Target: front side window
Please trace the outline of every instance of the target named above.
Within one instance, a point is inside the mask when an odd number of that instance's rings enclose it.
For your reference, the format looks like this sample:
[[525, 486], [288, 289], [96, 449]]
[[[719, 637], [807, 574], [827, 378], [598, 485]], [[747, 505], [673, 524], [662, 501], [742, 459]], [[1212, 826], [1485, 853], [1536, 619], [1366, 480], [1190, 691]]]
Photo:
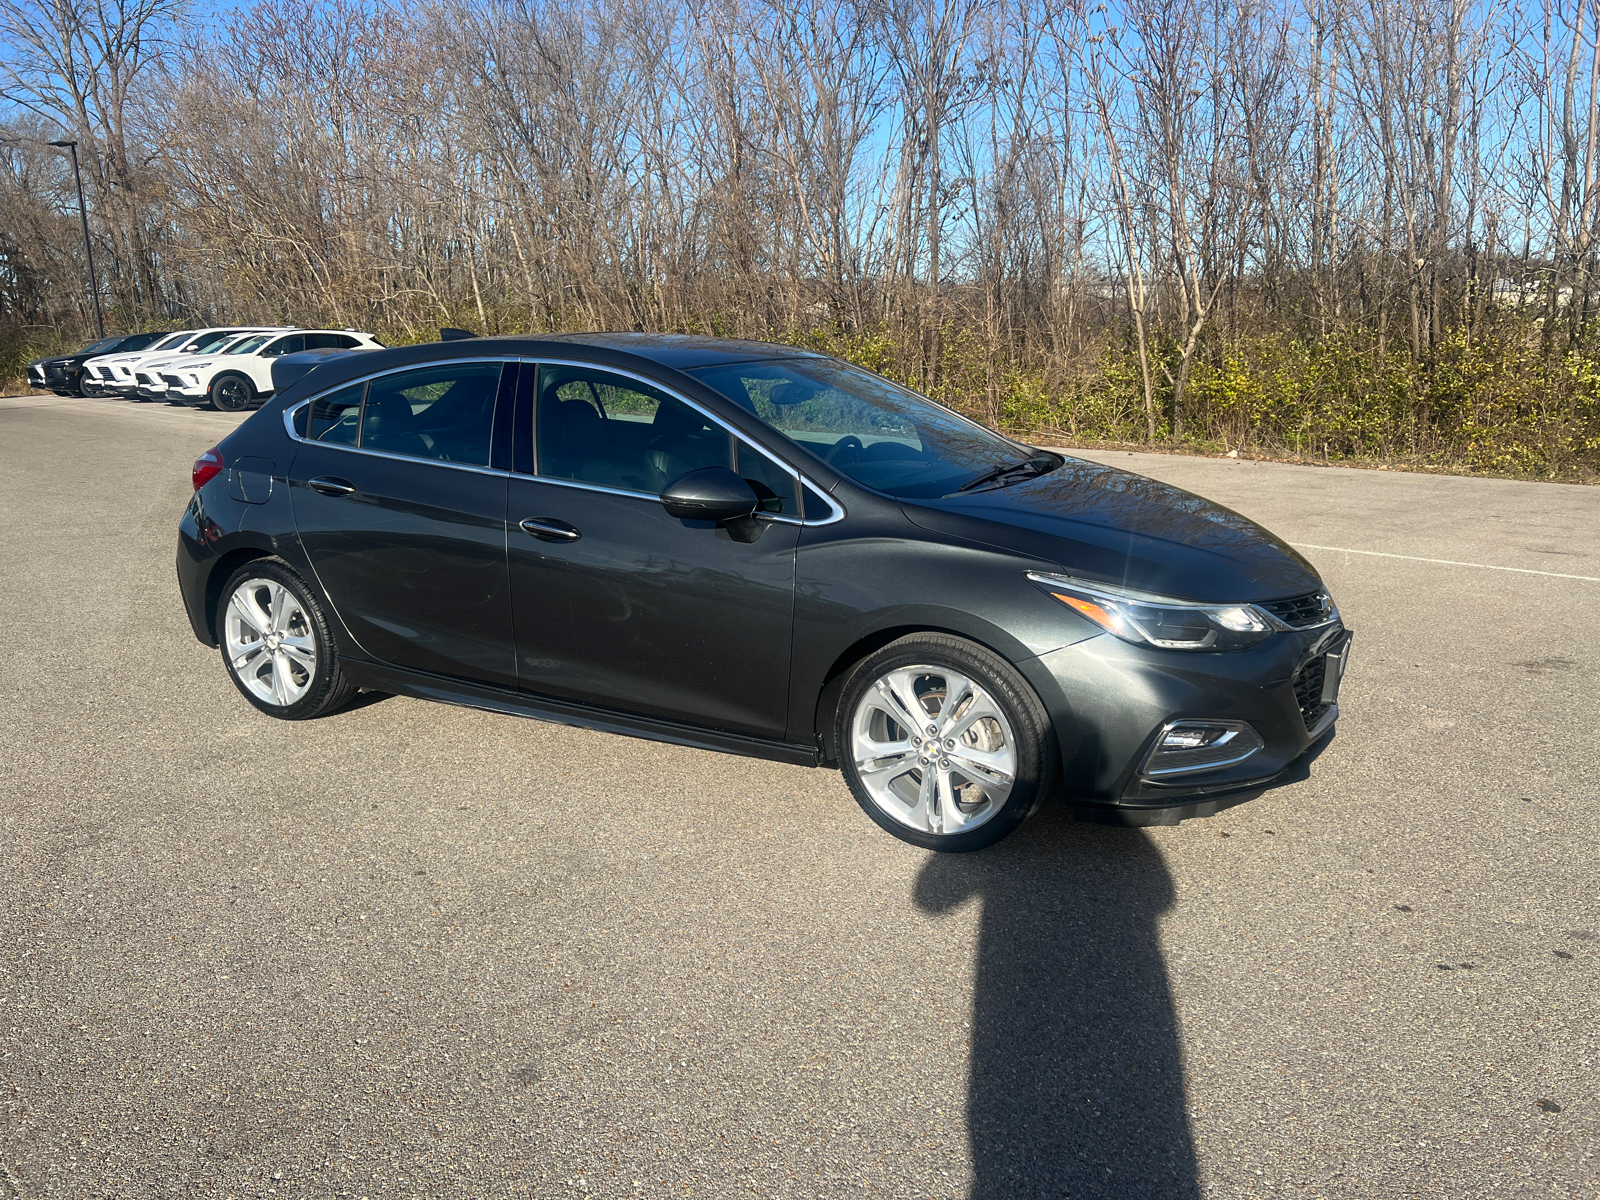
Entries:
[[540, 475], [625, 490], [657, 494], [672, 480], [689, 471], [711, 466], [730, 467], [730, 436], [691, 407], [643, 383], [603, 371], [585, 368], [545, 367], [539, 370], [536, 410], [537, 468]]
[[502, 364], [496, 361], [442, 365], [395, 373], [370, 381], [361, 420], [360, 448], [413, 457], [480, 466], [489, 466], [492, 426]]
[[691, 372], [712, 388], [760, 418], [773, 429], [864, 486], [901, 498], [924, 499], [943, 496], [999, 468], [1026, 459], [1028, 453], [1016, 444], [880, 376], [834, 359], [807, 358], [707, 367]]
[[297, 334], [280, 338], [269, 345], [260, 353], [264, 357], [274, 357], [297, 352], [305, 349], [305, 336]]
[[760, 511], [770, 514], [799, 517], [798, 476], [741, 441], [737, 446], [737, 463], [735, 470], [753, 489], [760, 500]]

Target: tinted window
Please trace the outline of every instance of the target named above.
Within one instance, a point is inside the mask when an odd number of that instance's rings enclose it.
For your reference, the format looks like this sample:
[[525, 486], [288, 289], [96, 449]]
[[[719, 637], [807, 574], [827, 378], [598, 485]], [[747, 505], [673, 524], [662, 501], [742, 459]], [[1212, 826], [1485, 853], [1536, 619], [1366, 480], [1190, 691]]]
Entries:
[[797, 494], [798, 479], [796, 475], [744, 443], [738, 443], [737, 448], [737, 471], [751, 486], [761, 500], [761, 512], [799, 517]]
[[262, 357], [276, 356], [305, 350], [306, 336], [297, 334], [281, 338], [267, 346], [261, 353]]
[[335, 348], [340, 349], [354, 347], [357, 343], [356, 339], [347, 335], [326, 333], [315, 333], [305, 335], [305, 349]]
[[537, 412], [537, 458], [539, 474], [626, 490], [659, 493], [668, 482], [689, 471], [708, 466], [730, 466], [730, 440], [728, 434], [687, 405], [647, 385], [605, 372], [579, 368], [541, 368]]
[[357, 384], [339, 390], [317, 400], [309, 408], [309, 416], [301, 433], [314, 441], [356, 446], [362, 400], [366, 384]]
[[703, 381], [766, 422], [772, 428], [863, 485], [896, 496], [925, 499], [944, 495], [994, 468], [1026, 459], [1028, 451], [987, 429], [880, 376], [834, 359], [809, 358], [704, 368], [693, 372]]
[[481, 466], [489, 465], [493, 417], [502, 364], [495, 361], [424, 368], [381, 377], [370, 382], [362, 423], [361, 447], [395, 454]]
[[808, 521], [827, 521], [833, 514], [832, 507], [815, 488], [808, 484], [803, 487], [803, 518]]

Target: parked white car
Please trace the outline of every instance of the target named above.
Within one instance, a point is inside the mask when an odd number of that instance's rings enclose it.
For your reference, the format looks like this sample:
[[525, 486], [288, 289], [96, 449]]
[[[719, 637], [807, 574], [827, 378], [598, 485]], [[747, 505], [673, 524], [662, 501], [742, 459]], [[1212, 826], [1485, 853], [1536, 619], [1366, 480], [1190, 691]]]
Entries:
[[148, 357], [134, 367], [135, 397], [142, 400], [166, 399], [181, 403], [178, 397], [168, 395], [168, 383], [163, 376], [173, 362], [198, 354], [216, 353], [252, 334], [268, 334], [288, 328], [283, 326], [238, 326], [232, 327], [216, 327], [200, 331], [177, 351]]
[[136, 388], [134, 373], [139, 363], [151, 358], [168, 353], [182, 353], [185, 345], [194, 340], [201, 330], [181, 330], [168, 335], [142, 351], [98, 356], [85, 362], [85, 379], [92, 379], [97, 390], [103, 392], [131, 396]]
[[273, 393], [272, 363], [283, 355], [308, 350], [350, 350], [383, 348], [371, 334], [350, 330], [296, 330], [263, 332], [235, 340], [223, 348], [170, 361], [160, 367], [160, 376], [170, 401], [231, 412], [244, 410], [264, 400]]
[[153, 396], [139, 396], [140, 384], [153, 385], [153, 378], [147, 370], [150, 365], [172, 356], [191, 353], [202, 348], [266, 327], [251, 326], [247, 327], [212, 327], [179, 331], [140, 353], [108, 356], [93, 361], [96, 385], [104, 392], [114, 393], [130, 399], [147, 399]]

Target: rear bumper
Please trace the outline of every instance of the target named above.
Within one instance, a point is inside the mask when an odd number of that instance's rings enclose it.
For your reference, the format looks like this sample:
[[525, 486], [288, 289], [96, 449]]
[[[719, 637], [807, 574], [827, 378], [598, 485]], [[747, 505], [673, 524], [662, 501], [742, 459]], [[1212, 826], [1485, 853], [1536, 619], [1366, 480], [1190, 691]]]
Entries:
[[[1091, 819], [1120, 824], [1172, 824], [1254, 798], [1264, 790], [1303, 780], [1310, 762], [1331, 739], [1338, 716], [1337, 695], [1351, 638], [1347, 629], [1337, 623], [1327, 627], [1285, 634], [1256, 649], [1230, 654], [1191, 654], [1140, 648], [1105, 634], [1018, 664], [1045, 702], [1058, 734], [1066, 798]], [[1260, 738], [1260, 746], [1240, 761], [1178, 773], [1149, 771], [1150, 756], [1168, 722], [1199, 720], [1245, 722]]]

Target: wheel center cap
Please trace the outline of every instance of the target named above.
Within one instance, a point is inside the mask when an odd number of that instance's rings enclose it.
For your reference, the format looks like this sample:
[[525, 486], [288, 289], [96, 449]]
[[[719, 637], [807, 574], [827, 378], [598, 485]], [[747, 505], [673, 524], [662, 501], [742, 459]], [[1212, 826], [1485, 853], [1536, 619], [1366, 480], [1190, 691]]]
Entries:
[[268, 651], [276, 651], [282, 643], [285, 635], [280, 632], [275, 631], [267, 634], [264, 640]]

